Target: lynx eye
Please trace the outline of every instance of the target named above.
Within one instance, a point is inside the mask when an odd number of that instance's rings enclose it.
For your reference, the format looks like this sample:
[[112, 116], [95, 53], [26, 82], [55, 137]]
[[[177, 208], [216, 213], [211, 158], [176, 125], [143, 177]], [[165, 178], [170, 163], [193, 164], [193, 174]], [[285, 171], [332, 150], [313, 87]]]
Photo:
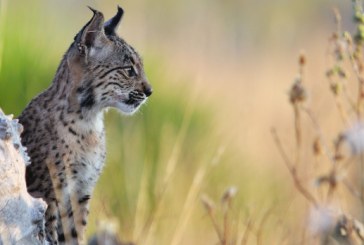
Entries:
[[137, 76], [136, 70], [135, 70], [133, 66], [129, 66], [125, 68], [124, 69], [124, 70], [127, 76], [130, 78]]

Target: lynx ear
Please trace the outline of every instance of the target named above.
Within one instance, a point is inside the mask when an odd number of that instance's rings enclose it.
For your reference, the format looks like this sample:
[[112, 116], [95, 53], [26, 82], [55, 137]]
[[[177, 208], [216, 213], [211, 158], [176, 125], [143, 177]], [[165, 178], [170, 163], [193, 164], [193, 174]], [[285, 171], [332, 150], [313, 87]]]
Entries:
[[119, 24], [121, 20], [124, 13], [123, 9], [119, 6], [118, 5], [118, 9], [116, 15], [106, 22], [105, 21], [104, 27], [105, 33], [108, 35], [114, 35], [115, 33], [115, 31]]
[[95, 45], [96, 41], [104, 37], [106, 38], [103, 29], [104, 17], [102, 13], [90, 7], [89, 6], [90, 9], [93, 13], [94, 14], [90, 21], [85, 25], [77, 35], [75, 38], [75, 40], [79, 48], [83, 46], [88, 48]]

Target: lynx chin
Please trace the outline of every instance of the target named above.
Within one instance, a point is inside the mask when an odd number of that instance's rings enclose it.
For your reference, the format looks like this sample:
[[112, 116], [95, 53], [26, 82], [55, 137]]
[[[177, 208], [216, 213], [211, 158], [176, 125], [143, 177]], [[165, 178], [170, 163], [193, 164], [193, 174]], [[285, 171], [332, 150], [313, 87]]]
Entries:
[[87, 222], [89, 201], [104, 164], [105, 156], [105, 135], [103, 119], [103, 113], [106, 108], [114, 107], [126, 114], [133, 114], [147, 99], [152, 93], [152, 89], [145, 76], [142, 60], [134, 48], [116, 34], [116, 30], [123, 16], [123, 9], [118, 7], [117, 14], [105, 23], [103, 13], [91, 8], [93, 15], [91, 19], [79, 32], [65, 54], [59, 66], [51, 86], [33, 99], [18, 118], [25, 128], [22, 134], [22, 143], [27, 147], [31, 162], [26, 171], [26, 180], [29, 193], [35, 197], [42, 198], [48, 203], [46, 214], [46, 233], [43, 237], [51, 244], [81, 244]]

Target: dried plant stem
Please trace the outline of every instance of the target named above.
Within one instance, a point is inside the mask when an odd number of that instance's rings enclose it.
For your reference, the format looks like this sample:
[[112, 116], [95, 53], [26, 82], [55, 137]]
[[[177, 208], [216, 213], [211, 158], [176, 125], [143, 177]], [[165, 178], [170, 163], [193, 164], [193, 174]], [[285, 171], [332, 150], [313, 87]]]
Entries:
[[224, 213], [224, 217], [223, 234], [223, 240], [222, 245], [227, 245], [227, 243], [229, 240], [229, 221], [228, 212], [228, 208], [227, 208]]
[[329, 177], [329, 186], [326, 199], [326, 202], [329, 203], [331, 202], [334, 194], [335, 189], [336, 191], [336, 186], [337, 188], [335, 177], [336, 179], [336, 169], [334, 165], [333, 168], [331, 171], [331, 172], [328, 177]]
[[349, 126], [349, 122], [348, 117], [345, 112], [343, 106], [341, 97], [337, 96], [335, 96], [335, 103], [339, 113], [341, 119], [346, 127]]
[[362, 108], [363, 99], [364, 95], [364, 80], [362, 75], [363, 63], [361, 56], [362, 50], [361, 46], [357, 44], [355, 52], [357, 53], [357, 54], [354, 59], [355, 59], [357, 69], [356, 70], [355, 68], [358, 82], [358, 88], [357, 103], [356, 108], [357, 106], [357, 114], [358, 120], [361, 120]]
[[163, 181], [163, 186], [167, 186], [174, 171], [178, 160], [181, 149], [181, 145], [184, 141], [191, 118], [193, 111], [192, 105], [189, 105], [187, 109], [183, 118], [182, 124], [175, 144], [172, 151], [171, 156], [167, 162], [166, 171]]
[[231, 221], [231, 230], [230, 234], [231, 239], [229, 245], [238, 245], [239, 239], [239, 232], [241, 228], [240, 226], [241, 222], [240, 223], [241, 217], [241, 213], [239, 212], [235, 215], [231, 217], [235, 217], [235, 219], [232, 218]]
[[[338, 155], [336, 151], [335, 153], [333, 157], [331, 153], [329, 153], [328, 149], [329, 149], [322, 136], [322, 133], [318, 123], [313, 114], [311, 110], [307, 108], [303, 108], [303, 110], [308, 116], [311, 120], [324, 146], [324, 147], [326, 154], [325, 154], [328, 158], [332, 164], [332, 168], [331, 172], [329, 176], [329, 189], [327, 195], [327, 202], [329, 202], [330, 201], [334, 191], [336, 188], [336, 180], [337, 166], [337, 161], [334, 156]], [[338, 146], [336, 150], [337, 151], [340, 150]]]
[[137, 202], [136, 206], [136, 210], [134, 220], [134, 224], [135, 224], [133, 232], [133, 238], [134, 240], [138, 238], [138, 236], [142, 230], [143, 228], [143, 224], [145, 216], [146, 206], [147, 200], [146, 202], [147, 197], [148, 173], [146, 164], [147, 166], [147, 161], [145, 161], [146, 163], [143, 165], [141, 179], [140, 184], [140, 188], [138, 192]]
[[296, 147], [296, 152], [295, 165], [298, 166], [300, 165], [301, 153], [302, 136], [301, 135], [301, 124], [300, 109], [298, 104], [296, 103], [293, 104], [294, 112], [294, 119], [295, 129]]
[[175, 232], [172, 239], [171, 245], [176, 245], [180, 244], [182, 237], [183, 233], [185, 229], [190, 216], [191, 216], [192, 211], [195, 206], [194, 204], [201, 189], [202, 182], [206, 174], [207, 170], [207, 164], [203, 164], [199, 169], [195, 175], [189, 191], [178, 221]]
[[214, 213], [212, 212], [208, 212], [208, 214], [210, 218], [216, 233], [218, 237], [220, 243], [223, 244], [224, 238], [223, 233], [220, 228], [218, 224], [217, 220]]
[[362, 77], [361, 76], [357, 79], [359, 80], [358, 82], [359, 84], [357, 101], [356, 106], [357, 112], [356, 110], [358, 120], [361, 121], [362, 117], [362, 107], [364, 92], [364, 82]]
[[329, 149], [329, 147], [324, 137], [321, 129], [319, 124], [316, 119], [313, 113], [309, 108], [303, 107], [302, 109], [307, 115], [311, 121], [317, 134], [319, 137], [321, 144], [322, 142], [324, 152], [328, 160], [333, 164], [335, 164], [335, 160], [332, 154]]
[[282, 158], [283, 158], [284, 162], [292, 177], [295, 186], [298, 191], [316, 208], [318, 208], [318, 203], [313, 195], [307, 190], [303, 186], [297, 174], [297, 170], [295, 166], [293, 166], [293, 165], [287, 156], [282, 145], [277, 133], [275, 129], [272, 129], [271, 132], [275, 143], [279, 151]]
[[222, 245], [227, 245], [229, 240], [230, 232], [229, 215], [229, 211], [231, 208], [231, 199], [228, 199], [223, 205], [223, 238]]
[[353, 166], [354, 161], [355, 163], [355, 157], [353, 156], [351, 156], [347, 158], [343, 164], [341, 164], [341, 168], [338, 170], [346, 171], [352, 166]]
[[361, 67], [363, 62], [361, 58], [360, 58], [362, 50], [357, 44], [354, 50], [349, 46], [348, 50], [348, 54], [352, 69], [353, 69], [355, 75], [358, 82], [358, 91], [356, 104], [355, 102], [351, 100], [351, 96], [349, 95], [346, 96], [348, 100], [350, 105], [354, 108], [357, 115], [358, 120], [362, 119], [361, 118], [361, 107], [364, 91], [364, 84], [363, 77], [361, 73]]
[[272, 207], [270, 208], [265, 212], [259, 225], [257, 231], [257, 245], [261, 245], [263, 244], [262, 240], [263, 228], [268, 219], [268, 218], [270, 215], [273, 209]]
[[337, 29], [337, 33], [340, 34], [342, 33], [342, 19], [341, 15], [339, 11], [335, 6], [333, 9], [335, 20], [336, 25]]
[[338, 83], [337, 83], [331, 80], [333, 79], [331, 78], [328, 79], [331, 88], [332, 88], [334, 96], [335, 104], [338, 111], [341, 119], [343, 122], [345, 126], [349, 126], [349, 122], [347, 114], [344, 109], [343, 102], [343, 96], [345, 96], [345, 98], [348, 102], [352, 109], [353, 108], [355, 111], [355, 107], [354, 103], [347, 94], [348, 94], [346, 87], [344, 83], [341, 83], [342, 88], [341, 86], [343, 92], [341, 93], [338, 92]]
[[351, 98], [353, 97], [346, 88], [346, 86], [343, 86], [343, 95], [345, 95], [345, 99], [348, 103], [352, 111], [353, 110], [355, 113], [357, 110], [356, 105], [354, 100]]
[[192, 98], [189, 103], [185, 112], [180, 130], [179, 131], [176, 141], [172, 150], [171, 155], [167, 163], [166, 170], [162, 183], [161, 189], [159, 191], [156, 196], [156, 203], [154, 207], [146, 221], [144, 226], [139, 236], [138, 235], [137, 243], [148, 244], [148, 239], [149, 241], [151, 235], [154, 231], [156, 227], [155, 226], [155, 222], [157, 217], [159, 217], [161, 211], [162, 203], [164, 199], [165, 193], [169, 185], [172, 176], [176, 168], [179, 156], [181, 149], [182, 142], [184, 141], [191, 118], [193, 111], [193, 106], [196, 98]]
[[[347, 49], [347, 54], [349, 57], [350, 63], [353, 70], [357, 79], [360, 80], [360, 74], [358, 69], [358, 65], [353, 55], [353, 51], [354, 52], [350, 47], [348, 48]], [[351, 98], [353, 97], [347, 90], [345, 85], [343, 88], [343, 93], [345, 96], [346, 101], [347, 101], [352, 109], [357, 113], [358, 113], [357, 103]]]
[[[352, 195], [360, 200], [361, 200], [362, 205], [363, 207], [362, 195], [362, 191], [359, 190], [352, 186], [352, 184], [345, 178], [344, 177], [341, 181], [343, 184]], [[355, 157], [352, 156], [345, 160], [346, 161], [342, 164], [340, 165], [342, 166], [339, 170], [338, 168], [339, 173], [341, 171], [347, 171], [350, 166], [353, 166], [353, 164], [355, 161]], [[363, 176], [362, 174], [361, 176]], [[361, 179], [362, 181], [362, 178]], [[364, 217], [363, 218], [364, 220]]]
[[343, 179], [342, 182], [344, 185], [349, 191], [353, 196], [360, 199], [361, 197], [361, 193], [354, 188], [346, 179]]
[[357, 103], [357, 115], [359, 122], [362, 118], [361, 119], [362, 114], [362, 108], [364, 93], [364, 81], [362, 77], [360, 77], [359, 84]]
[[[342, 18], [337, 8], [333, 8], [336, 26], [336, 32], [331, 39], [335, 48], [335, 54], [334, 56], [335, 64], [333, 68], [328, 70], [331, 71], [340, 68], [339, 76], [342, 78], [346, 78], [346, 73], [343, 71], [341, 69], [344, 57], [344, 52], [349, 50], [345, 46], [344, 48], [341, 41], [343, 40], [343, 35], [344, 37], [342, 29]], [[330, 86], [332, 89], [335, 99], [336, 106], [339, 112], [341, 118], [345, 126], [348, 126], [348, 118], [344, 110], [341, 97], [339, 92], [341, 87], [339, 86], [337, 82], [333, 81], [332, 75], [328, 75]], [[345, 93], [347, 93], [345, 84], [342, 81], [340, 84]], [[349, 39], [344, 39], [347, 43]], [[345, 37], [350, 39], [351, 40], [350, 36]], [[351, 55], [349, 51], [349, 57]], [[348, 102], [351, 104], [351, 101]]]
[[363, 222], [364, 220], [364, 187], [364, 158], [363, 154], [360, 154], [359, 159], [360, 157], [360, 172], [359, 170], [360, 178], [360, 200], [362, 208], [361, 209], [361, 217]]
[[250, 233], [251, 233], [252, 228], [254, 224], [252, 217], [251, 219], [250, 217], [247, 223], [246, 228], [243, 234], [243, 236], [241, 240], [240, 245], [246, 245], [248, 241]]

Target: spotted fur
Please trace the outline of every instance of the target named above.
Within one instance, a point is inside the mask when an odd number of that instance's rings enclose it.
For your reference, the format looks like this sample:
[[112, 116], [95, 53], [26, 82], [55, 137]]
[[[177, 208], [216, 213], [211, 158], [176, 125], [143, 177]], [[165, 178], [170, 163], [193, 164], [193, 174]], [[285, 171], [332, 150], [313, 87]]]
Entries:
[[51, 86], [31, 101], [19, 118], [24, 127], [22, 135], [22, 142], [28, 149], [32, 164], [27, 167], [26, 176], [28, 191], [35, 197], [41, 197], [47, 202], [48, 206], [46, 213], [46, 230], [47, 240], [52, 244], [77, 244], [81, 243], [87, 221], [88, 212], [88, 205], [95, 185], [103, 167], [105, 158], [105, 136], [103, 120], [103, 112], [105, 108], [115, 107], [125, 114], [132, 114], [141, 106], [152, 93], [152, 89], [146, 79], [141, 58], [134, 49], [114, 32], [123, 14], [123, 10], [119, 7], [116, 15], [104, 24], [104, 18], [101, 12], [91, 9], [94, 14], [92, 18], [77, 35], [62, 60]]

